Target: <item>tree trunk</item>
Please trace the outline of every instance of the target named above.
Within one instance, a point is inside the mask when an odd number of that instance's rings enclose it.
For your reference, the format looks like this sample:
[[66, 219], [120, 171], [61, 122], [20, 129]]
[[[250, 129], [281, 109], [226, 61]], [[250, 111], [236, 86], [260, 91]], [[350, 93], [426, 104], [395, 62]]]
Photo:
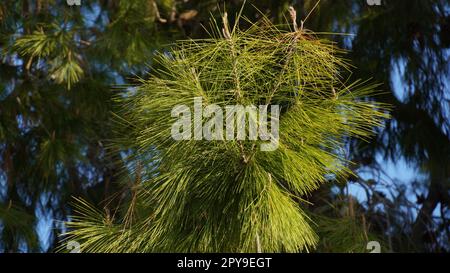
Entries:
[[416, 251], [421, 252], [426, 252], [427, 250], [425, 241], [425, 237], [427, 232], [428, 226], [432, 220], [432, 215], [437, 206], [439, 202], [439, 191], [440, 187], [438, 182], [431, 182], [428, 195], [422, 205], [415, 222], [413, 226], [412, 234], [412, 238], [416, 248]]

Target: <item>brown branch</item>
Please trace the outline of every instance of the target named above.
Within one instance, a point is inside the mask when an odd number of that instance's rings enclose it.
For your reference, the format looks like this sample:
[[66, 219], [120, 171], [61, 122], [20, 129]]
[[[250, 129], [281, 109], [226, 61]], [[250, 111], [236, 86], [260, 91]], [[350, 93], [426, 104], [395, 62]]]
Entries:
[[228, 16], [226, 12], [225, 12], [223, 16], [222, 15], [222, 20], [224, 25], [222, 29], [223, 34], [226, 40], [231, 40], [231, 35], [229, 29]]
[[290, 15], [294, 30], [296, 32], [298, 31], [297, 18], [297, 13], [293, 6], [291, 6], [290, 5], [289, 10]]
[[153, 5], [155, 11], [155, 15], [157, 20], [162, 23], [166, 23], [167, 21], [167, 19], [162, 18], [160, 15], [160, 13], [157, 5], [155, 1], [152, 1], [152, 5]]

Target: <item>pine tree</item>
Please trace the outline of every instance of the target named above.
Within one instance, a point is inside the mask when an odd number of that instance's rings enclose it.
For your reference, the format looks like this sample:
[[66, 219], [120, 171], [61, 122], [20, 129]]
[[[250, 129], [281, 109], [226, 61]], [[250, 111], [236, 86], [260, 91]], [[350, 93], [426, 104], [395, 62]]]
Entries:
[[[294, 31], [285, 31], [282, 26], [275, 26], [266, 18], [242, 31], [239, 26], [240, 15], [231, 27], [225, 13], [220, 24], [213, 22], [209, 39], [180, 41], [169, 51], [161, 52], [148, 75], [135, 86], [128, 86], [129, 94], [115, 98], [123, 110], [116, 113], [121, 129], [113, 147], [131, 151], [128, 156], [128, 168], [134, 175], [126, 203], [113, 213], [103, 213], [82, 200], [77, 200], [78, 212], [69, 223], [68, 239], [79, 241], [84, 252], [287, 252], [312, 251], [319, 241], [313, 223], [304, 207], [304, 198], [330, 179], [338, 179], [350, 173], [349, 164], [345, 159], [345, 141], [350, 137], [368, 138], [386, 116], [385, 105], [364, 99], [376, 90], [376, 86], [363, 81], [348, 83], [345, 77], [352, 67], [342, 56], [346, 53], [330, 42], [296, 24], [295, 11], [291, 9]], [[281, 106], [278, 149], [271, 151], [260, 151], [261, 141], [242, 140], [224, 141], [191, 140], [175, 141], [170, 132], [175, 119], [171, 114], [175, 106], [186, 105], [192, 110], [195, 98], [200, 97], [205, 105], [277, 105]]]
[[[120, 154], [106, 153], [103, 143], [112, 133], [110, 114], [113, 107], [111, 86], [122, 81], [131, 74], [140, 74], [141, 69], [150, 58], [158, 43], [180, 34], [175, 23], [165, 24], [166, 31], [157, 31], [162, 27], [155, 15], [159, 6], [160, 16], [168, 16], [164, 11], [168, 9], [158, 1], [138, 0], [132, 1], [82, 1], [82, 6], [69, 6], [65, 0], [2, 0], [0, 4], [0, 252], [37, 251], [54, 251], [60, 230], [64, 228], [61, 224], [73, 210], [69, 204], [72, 196], [82, 197], [92, 203], [98, 204], [116, 190], [117, 170], [121, 170]], [[44, 236], [38, 239], [38, 231], [44, 226], [49, 232], [48, 237]], [[165, 5], [175, 5], [175, 1], [164, 1]]]

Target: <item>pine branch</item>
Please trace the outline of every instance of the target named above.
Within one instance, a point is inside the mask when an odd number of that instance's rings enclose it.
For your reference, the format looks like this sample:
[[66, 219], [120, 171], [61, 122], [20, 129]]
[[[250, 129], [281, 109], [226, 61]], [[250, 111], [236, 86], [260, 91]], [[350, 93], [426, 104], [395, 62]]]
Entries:
[[[102, 222], [99, 215], [83, 213], [85, 206], [80, 206], [81, 217], [68, 224], [73, 230], [68, 234], [81, 242], [85, 251], [124, 252], [223, 252], [290, 252], [309, 251], [317, 245], [317, 238], [310, 220], [301, 207], [302, 197], [309, 194], [327, 181], [326, 176], [342, 177], [349, 173], [340, 151], [345, 147], [344, 139], [348, 137], [367, 138], [386, 116], [383, 105], [357, 99], [372, 93], [376, 86], [363, 83], [343, 84], [339, 72], [350, 68], [333, 45], [306, 34], [304, 30], [286, 33], [271, 25], [254, 25], [248, 30], [230, 29], [227, 14], [223, 15], [222, 35], [208, 39], [180, 41], [170, 53], [162, 54], [156, 58], [158, 69], [153, 70], [146, 79], [140, 79], [140, 83], [133, 94], [117, 98], [123, 108], [117, 114], [128, 133], [116, 142], [137, 152], [128, 159], [133, 162], [131, 169], [142, 181], [130, 197], [129, 206], [122, 209], [122, 217]], [[239, 104], [248, 105], [262, 103], [281, 106], [279, 147], [276, 151], [266, 152], [257, 149], [263, 140], [210, 141], [196, 140], [175, 141], [171, 135], [171, 128], [175, 120], [171, 114], [175, 106], [185, 105], [192, 109], [195, 98], [200, 96], [209, 105], [216, 104], [222, 106]], [[216, 25], [217, 33], [222, 29]], [[329, 96], [334, 89], [335, 95]]]

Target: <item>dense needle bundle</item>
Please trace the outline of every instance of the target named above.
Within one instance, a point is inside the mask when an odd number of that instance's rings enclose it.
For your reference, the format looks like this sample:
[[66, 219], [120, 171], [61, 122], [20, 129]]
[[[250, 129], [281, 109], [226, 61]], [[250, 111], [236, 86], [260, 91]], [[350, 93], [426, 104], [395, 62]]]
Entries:
[[[69, 223], [69, 237], [81, 243], [82, 250], [88, 252], [287, 252], [310, 251], [316, 244], [318, 239], [310, 220], [302, 208], [302, 199], [329, 179], [339, 177], [349, 172], [344, 156], [345, 139], [349, 137], [368, 137], [385, 116], [382, 106], [361, 98], [373, 92], [375, 86], [358, 83], [346, 84], [343, 75], [348, 72], [349, 66], [340, 56], [342, 52], [330, 43], [316, 38], [313, 33], [302, 30], [285, 32], [272, 25], [266, 20], [243, 31], [235, 25], [231, 28], [224, 16], [224, 28], [215, 27], [210, 39], [181, 41], [170, 51], [159, 55], [150, 75], [125, 98], [120, 97], [124, 110], [118, 114], [124, 121], [128, 133], [119, 143], [134, 151], [129, 167], [136, 176], [126, 208], [112, 217], [103, 215], [82, 202], [78, 202], [80, 214]], [[194, 98], [201, 97], [204, 106], [213, 104], [223, 107], [230, 105], [280, 105], [278, 148], [272, 151], [259, 150], [262, 140], [197, 140], [193, 138], [180, 141], [173, 140], [171, 129], [177, 118], [172, 117], [172, 110], [180, 104], [193, 108]]]

